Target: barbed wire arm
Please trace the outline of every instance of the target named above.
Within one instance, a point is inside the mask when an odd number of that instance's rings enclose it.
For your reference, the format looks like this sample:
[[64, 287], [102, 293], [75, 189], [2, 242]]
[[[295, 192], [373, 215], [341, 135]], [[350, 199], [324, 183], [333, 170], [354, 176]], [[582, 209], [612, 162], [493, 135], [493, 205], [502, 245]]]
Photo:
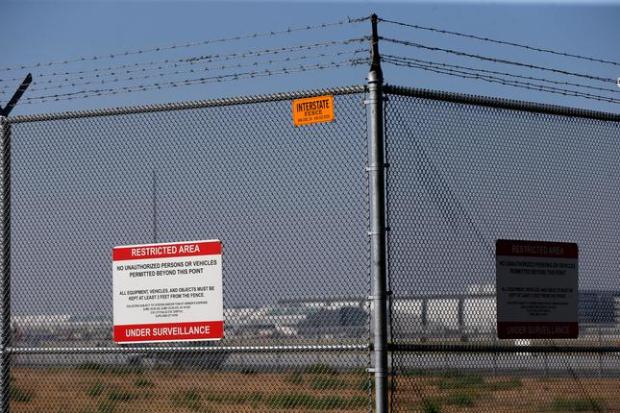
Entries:
[[20, 99], [31, 83], [32, 81], [32, 75], [29, 73], [22, 82], [21, 84], [7, 104], [4, 108], [0, 107], [0, 116], [4, 117], [8, 117], [8, 116], [12, 110], [17, 104]]

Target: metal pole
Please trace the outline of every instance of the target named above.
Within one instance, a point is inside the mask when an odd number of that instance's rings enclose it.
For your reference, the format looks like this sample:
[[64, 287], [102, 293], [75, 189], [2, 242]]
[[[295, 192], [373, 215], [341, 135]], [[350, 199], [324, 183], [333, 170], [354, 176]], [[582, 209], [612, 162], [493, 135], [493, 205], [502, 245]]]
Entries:
[[2, 226], [2, 238], [3, 242], [2, 255], [2, 269], [1, 292], [2, 307], [0, 350], [0, 412], [5, 413], [9, 413], [10, 388], [9, 390], [10, 376], [10, 353], [8, 350], [11, 345], [11, 332], [10, 277], [11, 273], [10, 258], [11, 253], [10, 242], [11, 237], [10, 224], [10, 191], [11, 171], [10, 143], [11, 139], [10, 132], [10, 125], [7, 121], [6, 117], [0, 115], [0, 136], [2, 140], [2, 211], [3, 215]]
[[386, 240], [385, 181], [383, 103], [383, 79], [378, 48], [377, 17], [374, 13], [371, 17], [372, 28], [371, 49], [372, 62], [368, 76], [369, 99], [368, 97], [369, 164], [367, 168], [369, 177], [370, 201], [370, 227], [371, 257], [372, 295], [374, 315], [373, 333], [374, 349], [374, 366], [376, 409], [376, 413], [388, 413], [388, 392], [387, 379], [388, 375], [387, 360], [387, 283], [386, 260]]
[[32, 76], [29, 72], [6, 106], [0, 109], [0, 136], [2, 147], [2, 251], [2, 278], [0, 282], [1, 315], [0, 340], [0, 413], [8, 413], [10, 409], [10, 350], [12, 340], [11, 321], [10, 287], [11, 275], [11, 236], [10, 219], [11, 177], [11, 126], [7, 119], [7, 117], [17, 104], [22, 96], [28, 88], [32, 81]]

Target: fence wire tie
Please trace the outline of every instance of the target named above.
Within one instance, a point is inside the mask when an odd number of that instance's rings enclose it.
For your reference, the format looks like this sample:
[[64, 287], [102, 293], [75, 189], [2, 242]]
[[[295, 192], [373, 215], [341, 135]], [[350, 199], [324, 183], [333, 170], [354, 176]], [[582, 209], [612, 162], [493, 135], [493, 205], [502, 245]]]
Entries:
[[[388, 97], [384, 95], [383, 97], [382, 95], [381, 101], [386, 102], [390, 101]], [[371, 102], [367, 99], [365, 99], [364, 101], [363, 99], [363, 104], [366, 105], [367, 105]]]
[[375, 232], [377, 231], [368, 231], [367, 234], [369, 236], [381, 235], [385, 232], [389, 232], [391, 228], [386, 226], [383, 231]]
[[367, 298], [370, 301], [377, 300], [381, 298], [387, 298], [391, 296], [392, 296], [392, 291], [386, 291], [384, 296], [378, 295], [368, 295]]
[[384, 169], [389, 167], [389, 163], [386, 162], [381, 165], [369, 165], [365, 167], [365, 170], [369, 172], [378, 171], [382, 169], [382, 168]]

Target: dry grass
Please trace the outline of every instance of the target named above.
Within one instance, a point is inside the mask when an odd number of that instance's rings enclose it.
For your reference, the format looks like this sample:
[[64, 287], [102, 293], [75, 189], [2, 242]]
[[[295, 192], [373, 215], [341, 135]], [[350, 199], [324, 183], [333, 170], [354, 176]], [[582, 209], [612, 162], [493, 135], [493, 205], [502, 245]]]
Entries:
[[485, 412], [511, 413], [534, 412], [620, 412], [620, 380], [611, 378], [580, 378], [578, 384], [570, 377], [549, 379], [533, 378], [485, 377], [475, 374], [463, 374], [459, 375], [418, 375], [402, 376], [396, 381], [398, 412], [436, 412], [444, 413], [467, 412]]
[[[143, 413], [154, 411], [168, 411], [178, 413], [299, 412], [364, 412], [368, 410], [367, 392], [363, 372], [342, 373], [309, 369], [276, 373], [254, 372], [250, 374], [199, 370], [195, 371], [167, 369], [142, 370], [138, 369], [100, 369], [93, 367], [76, 369], [60, 368], [51, 369], [13, 368], [11, 411], [19, 413], [61, 412], [67, 413]], [[396, 386], [398, 412], [499, 412], [514, 413], [521, 412], [620, 411], [620, 381], [615, 379], [582, 378], [579, 386], [570, 378], [541, 379], [535, 378], [485, 377], [474, 374], [412, 374], [399, 376]]]

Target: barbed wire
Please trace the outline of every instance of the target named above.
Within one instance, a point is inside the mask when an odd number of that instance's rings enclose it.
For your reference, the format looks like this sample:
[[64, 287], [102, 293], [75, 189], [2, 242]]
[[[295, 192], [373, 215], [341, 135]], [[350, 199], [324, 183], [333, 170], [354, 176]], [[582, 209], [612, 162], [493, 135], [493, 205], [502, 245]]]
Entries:
[[285, 52], [295, 52], [304, 49], [311, 49], [319, 47], [330, 47], [336, 45], [346, 45], [368, 41], [371, 36], [363, 36], [341, 40], [337, 40], [318, 43], [297, 45], [292, 46], [268, 49], [264, 49], [256, 51], [236, 52], [225, 54], [215, 54], [186, 58], [189, 63], [195, 64], [201, 61], [209, 62], [216, 61], [236, 59], [273, 54], [279, 54]]
[[254, 71], [188, 79], [176, 81], [161, 82], [157, 82], [149, 84], [116, 88], [95, 89], [72, 92], [61, 94], [36, 96], [27, 98], [23, 100], [23, 104], [35, 104], [55, 101], [81, 99], [93, 97], [139, 92], [158, 89], [173, 88], [201, 84], [214, 83], [280, 75], [289, 74], [349, 66], [352, 66], [370, 63], [368, 58], [362, 59], [358, 58], [304, 66], [284, 67], [273, 70]]
[[236, 41], [289, 34], [297, 32], [317, 30], [335, 26], [342, 26], [348, 24], [356, 24], [367, 20], [371, 17], [367, 16], [358, 18], [349, 18], [338, 21], [293, 27], [276, 31], [256, 32], [251, 34], [228, 37], [176, 44], [171, 44], [162, 46], [130, 50], [92, 56], [85, 56], [60, 60], [13, 66], [0, 68], [0, 72], [20, 70], [47, 67], [57, 65], [65, 65], [73, 63], [91, 61], [99, 61], [135, 55], [139, 55], [156, 52], [202, 46], [210, 44]]
[[440, 51], [446, 53], [495, 63], [511, 65], [529, 68], [538, 70], [551, 72], [571, 76], [589, 79], [605, 83], [616, 83], [616, 79], [602, 77], [594, 75], [568, 71], [563, 69], [553, 68], [535, 65], [533, 64], [497, 58], [474, 54], [452, 49], [448, 49], [434, 46], [430, 46], [414, 42], [397, 39], [382, 37], [379, 39], [391, 43], [434, 51]]
[[508, 46], [516, 47], [532, 51], [552, 54], [567, 57], [599, 63], [607, 64], [616, 66], [620, 66], [620, 62], [599, 58], [592, 57], [571, 53], [533, 46], [525, 44], [479, 36], [460, 32], [413, 24], [387, 19], [379, 18], [379, 21], [395, 25], [444, 34], [467, 38], [482, 41]]
[[574, 96], [612, 103], [620, 103], [620, 100], [609, 97], [591, 94], [579, 91], [554, 87], [545, 85], [541, 85], [533, 83], [502, 79], [495, 76], [483, 75], [476, 73], [445, 68], [435, 65], [429, 65], [403, 62], [401, 61], [393, 61], [390, 59], [385, 59], [386, 63], [398, 66], [402, 66], [424, 70], [436, 73], [449, 75], [463, 78], [488, 81], [488, 82], [517, 87], [533, 90], [561, 94], [567, 96]]
[[194, 69], [185, 70], [163, 71], [148, 74], [124, 76], [100, 77], [93, 80], [66, 82], [62, 82], [48, 86], [36, 88], [32, 88], [29, 92], [41, 92], [51, 90], [58, 90], [69, 89], [82, 86], [99, 85], [114, 83], [133, 82], [156, 78], [161, 78], [205, 72], [214, 72], [230, 69], [238, 69], [242, 68], [268, 66], [277, 63], [284, 63], [314, 59], [331, 58], [349, 55], [355, 56], [361, 53], [367, 53], [367, 49], [359, 49], [351, 51], [343, 51], [332, 53], [309, 54], [300, 56], [289, 56], [279, 59], [272, 59], [264, 61], [257, 61], [246, 63], [239, 63], [227, 65], [207, 66]]
[[620, 99], [586, 93], [569, 89], [558, 88], [550, 86], [537, 84], [529, 82], [502, 79], [495, 76], [485, 75], [436, 66], [410, 62], [410, 63], [389, 59], [385, 59], [385, 63], [412, 68], [418, 69], [431, 72], [463, 78], [479, 80], [513, 87], [544, 92], [576, 97], [616, 104], [620, 104]]
[[562, 81], [558, 81], [544, 78], [522, 75], [511, 73], [491, 70], [458, 65], [425, 60], [408, 57], [396, 56], [388, 54], [384, 54], [381, 58], [383, 62], [387, 60], [385, 59], [407, 62], [436, 65], [449, 68], [461, 69], [485, 73], [511, 77], [528, 80], [539, 81], [552, 84], [583, 88], [611, 93], [620, 93], [620, 89], [616, 90], [615, 88], [604, 88], [585, 84]]
[[[128, 74], [142, 71], [157, 70], [164, 65], [173, 65], [173, 67], [198, 64], [202, 62], [209, 63], [217, 61], [225, 61], [285, 53], [286, 52], [296, 53], [297, 52], [319, 48], [326, 48], [338, 45], [348, 45], [354, 43], [360, 43], [368, 40], [368, 36], [356, 38], [351, 38], [343, 40], [336, 40], [306, 44], [298, 44], [289, 46], [241, 51], [221, 54], [214, 54], [177, 58], [127, 64], [74, 71], [56, 72], [36, 74], [36, 78], [58, 77], [76, 75], [76, 80], [82, 80], [109, 75]], [[33, 85], [44, 83], [71, 82], [70, 78], [67, 77], [61, 80], [51, 79], [43, 82], [37, 81], [33, 82]], [[0, 83], [10, 81], [21, 82], [22, 77], [16, 77], [4, 80], [0, 79]], [[0, 90], [10, 89], [13, 86], [6, 85], [0, 86]]]

